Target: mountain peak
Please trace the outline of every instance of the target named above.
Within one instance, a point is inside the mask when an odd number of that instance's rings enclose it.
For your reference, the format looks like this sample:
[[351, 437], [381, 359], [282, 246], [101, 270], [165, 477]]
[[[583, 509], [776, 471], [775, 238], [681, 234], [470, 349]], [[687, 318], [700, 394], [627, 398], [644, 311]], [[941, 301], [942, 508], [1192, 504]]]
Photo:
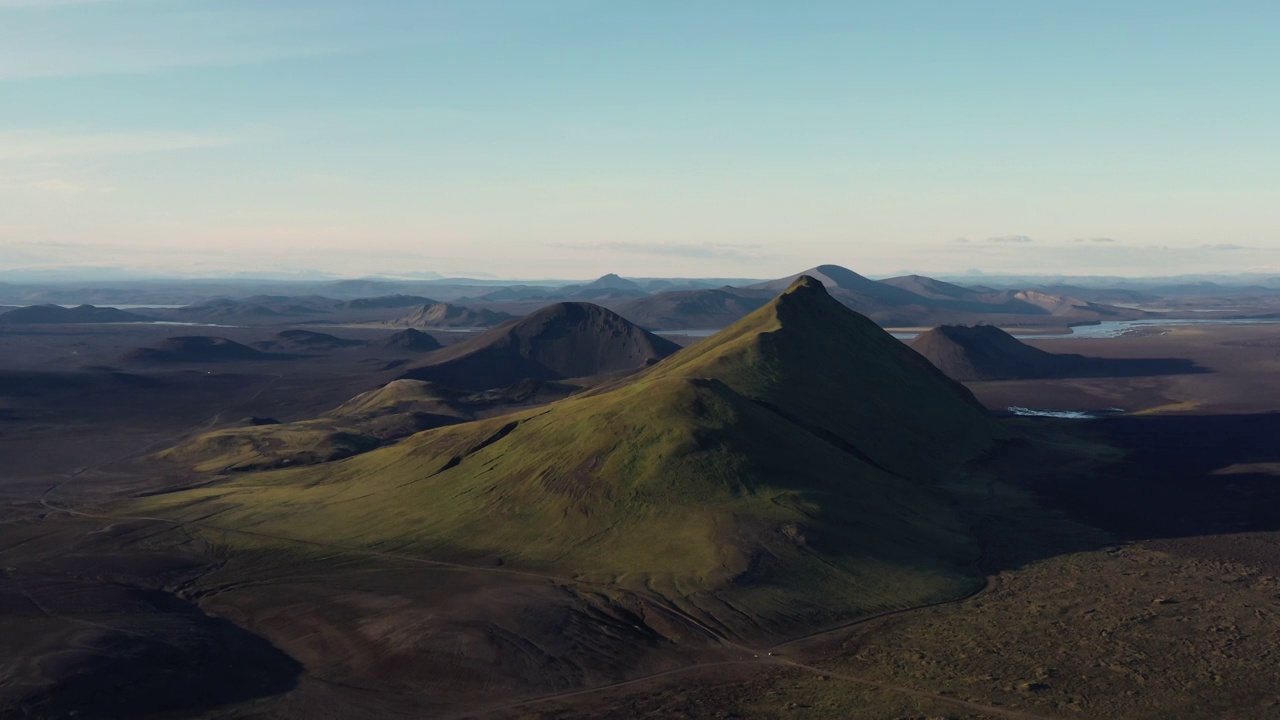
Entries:
[[823, 296], [828, 294], [823, 283], [810, 275], [802, 274], [795, 278], [788, 288], [784, 291], [783, 295], [789, 295], [797, 293], [821, 293]]

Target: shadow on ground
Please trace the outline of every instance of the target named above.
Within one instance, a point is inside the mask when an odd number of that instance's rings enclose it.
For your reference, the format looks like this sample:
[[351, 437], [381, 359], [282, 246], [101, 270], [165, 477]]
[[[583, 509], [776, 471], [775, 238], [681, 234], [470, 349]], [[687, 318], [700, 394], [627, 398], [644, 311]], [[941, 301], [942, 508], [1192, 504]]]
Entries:
[[[137, 717], [205, 710], [284, 693], [296, 686], [303, 667], [262, 638], [224, 619], [208, 616], [195, 605], [164, 591], [97, 583], [69, 582], [59, 578], [17, 578], [8, 573], [0, 579], [0, 589], [13, 583], [49, 617], [73, 622], [66, 651], [39, 657], [40, 673], [49, 683], [33, 693], [8, 697], [0, 706], [0, 715], [7, 717], [61, 718], [66, 717], [99, 718]], [[24, 608], [9, 608], [20, 615]]]
[[1078, 521], [1101, 529], [1123, 540], [1174, 538], [1230, 533], [1280, 530], [1280, 441], [1280, 413], [1270, 414], [1197, 416], [1111, 417], [1082, 422], [1079, 431], [1123, 452], [1125, 459], [1075, 471], [1028, 473], [1026, 483], [1031, 489]]

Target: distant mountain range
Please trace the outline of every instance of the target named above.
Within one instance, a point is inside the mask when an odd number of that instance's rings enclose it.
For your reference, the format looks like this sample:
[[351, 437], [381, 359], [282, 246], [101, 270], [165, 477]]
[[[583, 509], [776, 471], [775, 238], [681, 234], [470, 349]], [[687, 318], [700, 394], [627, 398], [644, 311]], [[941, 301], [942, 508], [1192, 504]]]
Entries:
[[659, 293], [613, 306], [622, 314], [645, 327], [668, 329], [696, 329], [721, 327], [762, 304], [801, 275], [811, 277], [823, 284], [833, 298], [885, 326], [923, 326], [984, 318], [1013, 325], [1039, 324], [1062, 325], [1111, 319], [1129, 319], [1148, 315], [1142, 311], [1031, 291], [994, 290], [989, 288], [969, 288], [921, 276], [908, 276], [875, 281], [840, 266], [822, 265], [793, 276], [740, 288], [728, 287], [679, 293]]
[[92, 305], [82, 305], [71, 309], [57, 305], [38, 305], [13, 309], [0, 314], [0, 324], [15, 325], [38, 324], [92, 324], [153, 321], [155, 318], [110, 307], [96, 307]]
[[[1280, 311], [1280, 284], [1261, 281], [1251, 286], [1225, 286], [1208, 283], [1184, 283], [1161, 287], [1142, 283], [1140, 289], [1058, 284], [1006, 287], [994, 281], [980, 285], [960, 284], [916, 274], [875, 280], [838, 265], [821, 265], [798, 274], [767, 281], [666, 280], [625, 278], [613, 273], [584, 284], [504, 283], [497, 281], [408, 281], [358, 280], [271, 286], [294, 292], [210, 297], [181, 307], [145, 309], [133, 314], [179, 322], [256, 325], [373, 323], [401, 327], [466, 329], [490, 327], [557, 302], [589, 302], [604, 306], [646, 329], [668, 331], [721, 329], [759, 308], [802, 273], [820, 281], [835, 299], [884, 326], [907, 327], [984, 323], [1011, 327], [1042, 326], [1065, 327], [1076, 324], [1147, 317], [1136, 305], [1179, 311], [1192, 296], [1218, 298], [1196, 306], [1233, 316], [1259, 316]], [[116, 289], [60, 291], [48, 288], [26, 294], [30, 297], [62, 292], [78, 295], [163, 299], [160, 291], [150, 285]], [[226, 284], [195, 284], [187, 292], [226, 291]], [[54, 317], [58, 310], [24, 312], [27, 318]], [[18, 293], [14, 286], [0, 286], [0, 298]], [[6, 322], [36, 322], [8, 312]], [[53, 319], [48, 322], [103, 322], [97, 319]], [[302, 292], [319, 288], [329, 295]]]

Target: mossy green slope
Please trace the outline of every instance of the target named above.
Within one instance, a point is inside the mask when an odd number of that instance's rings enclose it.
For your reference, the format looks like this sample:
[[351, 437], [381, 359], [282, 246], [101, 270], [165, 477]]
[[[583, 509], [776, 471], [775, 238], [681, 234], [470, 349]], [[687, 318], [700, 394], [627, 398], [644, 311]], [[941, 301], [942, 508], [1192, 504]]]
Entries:
[[991, 421], [969, 396], [906, 347], [834, 301], [815, 282], [801, 280], [779, 299], [714, 338], [667, 359], [628, 383], [509, 416], [428, 431], [390, 447], [337, 463], [240, 477], [233, 482], [146, 499], [147, 510], [268, 535], [476, 563], [549, 574], [658, 594], [736, 633], [791, 628], [833, 618], [941, 599], [973, 587], [977, 548], [938, 482], [991, 441]]

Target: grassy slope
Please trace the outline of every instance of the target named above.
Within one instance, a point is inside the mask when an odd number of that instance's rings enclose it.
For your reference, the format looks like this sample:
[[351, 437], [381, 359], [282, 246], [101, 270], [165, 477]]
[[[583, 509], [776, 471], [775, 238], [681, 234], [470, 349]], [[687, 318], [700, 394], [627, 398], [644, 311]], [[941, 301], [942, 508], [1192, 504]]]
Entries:
[[251, 475], [217, 486], [146, 499], [146, 508], [255, 532], [489, 564], [499, 557], [506, 566], [656, 592], [733, 628], [788, 626], [937, 599], [973, 587], [972, 563], [979, 550], [934, 480], [952, 472], [990, 439], [989, 420], [969, 397], [910, 350], [829, 298], [818, 286], [805, 283], [716, 337], [680, 353], [619, 387], [506, 417], [427, 431], [394, 446], [331, 465]]

